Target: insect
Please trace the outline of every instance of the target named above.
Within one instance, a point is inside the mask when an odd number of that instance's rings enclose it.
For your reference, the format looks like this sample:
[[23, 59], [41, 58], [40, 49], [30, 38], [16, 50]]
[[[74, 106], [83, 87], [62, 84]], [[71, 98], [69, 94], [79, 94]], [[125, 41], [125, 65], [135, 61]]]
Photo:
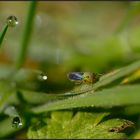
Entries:
[[68, 73], [68, 79], [71, 81], [73, 81], [77, 84], [81, 84], [86, 83], [86, 84], [90, 83], [94, 83], [98, 81], [100, 76], [100, 74], [98, 74], [90, 72], [72, 72]]

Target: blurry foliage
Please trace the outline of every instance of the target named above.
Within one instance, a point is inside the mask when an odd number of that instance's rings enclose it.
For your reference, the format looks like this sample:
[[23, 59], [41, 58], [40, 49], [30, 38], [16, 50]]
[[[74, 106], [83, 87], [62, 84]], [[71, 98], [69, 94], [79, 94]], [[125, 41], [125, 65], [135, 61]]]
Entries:
[[[2, 29], [8, 16], [13, 15], [17, 17], [19, 21], [19, 25], [7, 31], [5, 37], [1, 38], [2, 46], [0, 49], [0, 138], [9, 138], [13, 137], [22, 138], [107, 138], [140, 138], [140, 122], [139, 117], [140, 113], [139, 109], [140, 73], [140, 44], [139, 40], [140, 30], [139, 22], [140, 6], [140, 2], [95, 2], [37, 2], [37, 7], [32, 7], [29, 2], [0, 2], [0, 28]], [[98, 82], [88, 87], [83, 85], [76, 86], [68, 80], [67, 75], [71, 71], [89, 71], [103, 74]], [[11, 117], [4, 114], [4, 110], [8, 105], [12, 105], [16, 107], [23, 121], [23, 126], [18, 129], [13, 128], [11, 123], [12, 121]], [[42, 75], [47, 76], [47, 80], [43, 80]], [[31, 6], [28, 11], [29, 4]], [[129, 127], [132, 131], [128, 130]], [[63, 111], [59, 110], [66, 109]]]

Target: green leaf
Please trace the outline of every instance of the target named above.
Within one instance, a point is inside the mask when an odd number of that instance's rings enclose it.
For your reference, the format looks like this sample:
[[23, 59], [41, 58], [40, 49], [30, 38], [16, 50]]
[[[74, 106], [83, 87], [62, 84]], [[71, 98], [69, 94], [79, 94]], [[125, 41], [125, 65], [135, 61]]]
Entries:
[[[116, 81], [126, 76], [127, 76], [135, 71], [140, 68], [140, 61], [137, 61], [129, 65], [116, 70], [114, 72], [107, 74], [105, 74], [105, 75], [101, 77], [100, 81], [96, 83], [93, 85], [93, 89], [95, 90], [99, 88], [104, 87], [110, 84], [113, 84], [113, 81], [116, 85]], [[117, 82], [120, 83], [120, 82], [121, 81]]]
[[4, 109], [5, 105], [8, 105], [10, 103], [17, 103], [18, 101], [16, 97], [15, 96], [16, 91], [14, 83], [6, 82], [8, 81], [1, 80], [0, 83], [0, 112]]
[[66, 98], [70, 96], [71, 95], [59, 94], [49, 94], [42, 92], [38, 92], [27, 90], [19, 89], [21, 90], [19, 90], [22, 97], [25, 101], [31, 104], [39, 104], [49, 102], [56, 100], [58, 100]]
[[40, 113], [48, 111], [56, 110], [73, 108], [84, 107], [91, 107], [89, 106], [96, 107], [100, 107], [107, 108], [115, 106], [124, 106], [129, 105], [140, 104], [140, 85], [131, 85], [127, 86], [119, 86], [108, 89], [105, 89], [101, 91], [94, 92], [94, 95], [92, 91], [87, 94], [84, 94], [72, 97], [62, 100], [50, 103], [49, 103], [32, 108], [31, 111], [35, 113]]
[[[35, 125], [30, 127], [28, 131], [28, 138], [34, 139], [35, 138], [39, 139], [52, 138], [98, 138], [126, 138], [126, 135], [120, 131], [122, 131], [128, 127], [132, 127], [133, 125], [133, 123], [129, 121], [121, 119], [115, 119], [105, 120], [105, 121], [102, 119], [110, 113], [105, 112], [101, 113], [81, 112], [77, 112], [74, 116], [73, 112], [69, 111], [61, 111], [59, 112], [52, 112], [51, 114], [51, 118], [46, 118], [44, 119], [44, 123], [38, 123]], [[114, 127], [118, 129], [118, 131], [111, 132], [110, 129], [113, 129]], [[125, 126], [123, 130], [119, 129], [121, 126]], [[45, 124], [46, 122], [46, 126]]]
[[[87, 86], [82, 85], [76, 88], [71, 92], [67, 93], [64, 94], [73, 96], [71, 95], [77, 94], [84, 93], [86, 94], [76, 96], [76, 95], [71, 98], [66, 99], [61, 101], [58, 101], [51, 103], [39, 106], [32, 109], [33, 112], [35, 113], [39, 113], [47, 111], [55, 110], [72, 108], [83, 107], [95, 106], [96, 107], [100, 106], [101, 107], [105, 107], [120, 106], [125, 105], [138, 104], [140, 103], [137, 96], [140, 96], [139, 93], [140, 88], [139, 85], [124, 86], [120, 86], [106, 90], [103, 90], [98, 92], [96, 91], [95, 93], [95, 90], [105, 87], [107, 87], [107, 85], [111, 85], [114, 83], [120, 83], [121, 79], [131, 74], [140, 68], [140, 61], [136, 61], [136, 62], [117, 70], [111, 73], [105, 75], [100, 78], [99, 82], [96, 83], [92, 85], [85, 87]], [[91, 95], [94, 94], [96, 95]]]
[[92, 85], [90, 85], [86, 87], [86, 85], [82, 85], [78, 87], [78, 85], [74, 90], [70, 91], [73, 92], [68, 94], [72, 95], [74, 92], [74, 94], [87, 93], [87, 95], [89, 91], [93, 91], [98, 90], [102, 88], [105, 88], [109, 86], [120, 84], [120, 83], [124, 77], [125, 77], [131, 74], [136, 71], [140, 68], [140, 61], [137, 61], [133, 63], [128, 65], [128, 66], [123, 67], [112, 72], [106, 74], [100, 77], [100, 80]]
[[12, 119], [14, 118], [9, 117], [1, 121], [0, 122], [0, 138], [6, 137], [7, 136], [20, 130], [23, 129], [23, 128], [25, 124], [25, 121], [22, 117], [23, 125], [17, 129], [14, 127], [12, 127]]

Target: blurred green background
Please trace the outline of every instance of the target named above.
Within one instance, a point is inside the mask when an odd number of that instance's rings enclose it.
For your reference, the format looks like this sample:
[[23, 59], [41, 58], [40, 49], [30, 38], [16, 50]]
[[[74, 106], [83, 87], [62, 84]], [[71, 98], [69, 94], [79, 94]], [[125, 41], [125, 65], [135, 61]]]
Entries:
[[[135, 2], [125, 1], [121, 2], [113, 1], [100, 2], [94, 1], [90, 1], [86, 2], [82, 1], [71, 1], [67, 2], [61, 1], [50, 2], [37, 1], [37, 9], [34, 21], [33, 30], [28, 50], [28, 54], [23, 67], [28, 68], [41, 70], [47, 74], [48, 78], [46, 82], [41, 84], [38, 91], [48, 93], [55, 93], [59, 92], [64, 93], [63, 91], [68, 91], [74, 87], [67, 77], [67, 74], [72, 71], [86, 71], [104, 74], [126, 65], [136, 60], [140, 59], [140, 2]], [[28, 7], [30, 2], [23, 1], [17, 2], [11, 1], [0, 1], [0, 29], [2, 29], [6, 22], [7, 17], [13, 15], [18, 18], [19, 24], [14, 28], [9, 28], [4, 39], [0, 52], [0, 66], [7, 65], [13, 67], [17, 61], [21, 46], [22, 35], [25, 25], [28, 12]], [[25, 76], [24, 83], [19, 77], [19, 81], [21, 80], [21, 86], [23, 89], [32, 86], [32, 82], [28, 81]], [[1, 131], [4, 128], [8, 130], [9, 122], [2, 123]], [[16, 135], [17, 138], [25, 138], [26, 132]], [[4, 72], [1, 68], [1, 76], [2, 78]], [[4, 100], [3, 104], [8, 102], [8, 100]], [[28, 97], [32, 99], [32, 96]], [[3, 83], [1, 87], [3, 88]], [[7, 87], [5, 88], [7, 92]]]
[[[90, 71], [100, 73], [105, 73], [120, 67], [133, 61], [140, 58], [140, 44], [139, 40], [140, 30], [140, 2], [119, 2], [115, 1], [101, 2], [93, 1], [85, 2], [81, 1], [61, 2], [44, 2], [38, 1], [37, 8], [32, 35], [28, 51], [28, 56], [25, 63], [24, 67], [27, 67], [40, 69], [46, 72], [48, 76], [48, 80], [47, 80], [50, 90], [50, 91], [54, 91], [54, 85], [58, 91], [68, 87], [67, 83], [68, 81], [66, 74], [71, 71]], [[27, 15], [29, 2], [22, 1], [18, 2], [8, 2], [0, 2], [0, 29], [4, 25], [7, 17], [11, 15], [15, 15], [18, 19], [19, 23], [15, 28], [10, 28], [7, 33], [0, 53], [0, 63], [3, 64], [13, 65], [17, 58], [19, 52], [23, 29]], [[119, 30], [119, 32], [115, 31]]]

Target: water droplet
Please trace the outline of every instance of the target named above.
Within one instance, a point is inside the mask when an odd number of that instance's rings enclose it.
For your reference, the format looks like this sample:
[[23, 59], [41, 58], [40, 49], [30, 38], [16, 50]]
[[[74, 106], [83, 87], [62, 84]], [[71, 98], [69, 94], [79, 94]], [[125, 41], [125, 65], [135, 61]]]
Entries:
[[16, 17], [14, 16], [9, 16], [7, 19], [7, 25], [11, 27], [14, 27], [19, 23]]
[[45, 74], [42, 78], [45, 80], [47, 80], [47, 76]]
[[13, 118], [12, 123], [12, 127], [18, 128], [22, 126], [22, 123], [20, 117], [17, 116]]
[[40, 74], [39, 74], [38, 78], [40, 81], [44, 81], [48, 79], [46, 78], [48, 78], [46, 74], [42, 73]]

